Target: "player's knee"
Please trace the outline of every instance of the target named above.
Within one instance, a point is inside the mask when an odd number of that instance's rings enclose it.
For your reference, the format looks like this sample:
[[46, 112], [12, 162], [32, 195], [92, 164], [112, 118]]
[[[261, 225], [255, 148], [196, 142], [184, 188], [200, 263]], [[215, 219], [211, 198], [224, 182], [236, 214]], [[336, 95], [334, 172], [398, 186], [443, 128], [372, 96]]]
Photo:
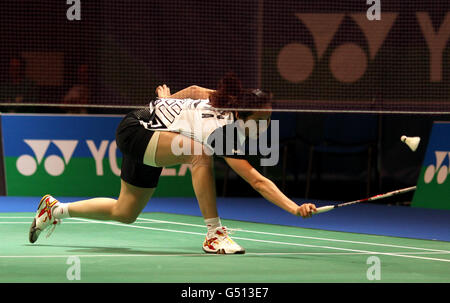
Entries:
[[211, 156], [203, 155], [193, 155], [191, 159], [191, 163], [193, 167], [194, 168], [203, 166], [212, 167], [212, 158]]
[[113, 208], [111, 216], [113, 220], [117, 221], [121, 223], [127, 224], [131, 224], [135, 222], [138, 216], [138, 214], [134, 214], [133, 212], [126, 212], [122, 210], [115, 208]]
[[125, 224], [131, 224], [135, 222], [137, 218], [137, 216], [126, 214], [122, 214], [124, 215], [120, 215], [116, 216], [116, 221], [118, 221]]

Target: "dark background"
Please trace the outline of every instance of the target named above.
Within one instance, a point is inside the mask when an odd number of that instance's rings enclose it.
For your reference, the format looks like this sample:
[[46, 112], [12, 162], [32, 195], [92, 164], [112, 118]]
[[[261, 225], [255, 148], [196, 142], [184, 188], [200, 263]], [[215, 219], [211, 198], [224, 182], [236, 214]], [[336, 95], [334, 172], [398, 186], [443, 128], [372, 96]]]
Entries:
[[[354, 83], [343, 83], [333, 77], [328, 66], [330, 57], [342, 43], [354, 43], [368, 55], [368, 44], [361, 30], [349, 16], [353, 13], [365, 13], [369, 7], [364, 0], [342, 1], [321, 0], [311, 1], [278, 0], [266, 1], [177, 1], [171, 0], [81, 1], [81, 21], [68, 21], [65, 14], [69, 6], [65, 1], [3, 0], [0, 5], [0, 112], [125, 113], [133, 107], [146, 105], [153, 97], [156, 86], [166, 82], [174, 92], [192, 84], [213, 88], [225, 73], [233, 71], [247, 88], [260, 86], [273, 92], [279, 109], [290, 108], [292, 112], [275, 112], [272, 119], [279, 119], [281, 128], [280, 162], [276, 167], [258, 168], [256, 159], [251, 160], [259, 170], [272, 179], [290, 196], [305, 197], [311, 146], [315, 146], [315, 150], [330, 151], [329, 145], [338, 145], [333, 153], [314, 153], [313, 171], [308, 198], [347, 200], [416, 184], [433, 121], [450, 120], [448, 115], [438, 112], [450, 112], [449, 75], [450, 52], [447, 46], [443, 53], [443, 76], [441, 82], [430, 82], [429, 77], [429, 52], [416, 17], [416, 12], [427, 12], [437, 32], [449, 11], [448, 1], [382, 1], [381, 12], [397, 12], [398, 16], [374, 59], [369, 60], [365, 74]], [[289, 43], [305, 44], [314, 55], [315, 69], [308, 79], [299, 83], [289, 83], [278, 73], [276, 61], [280, 50]], [[346, 15], [321, 59], [317, 57], [313, 36], [295, 13], [341, 13]], [[229, 196], [252, 196], [257, 194], [230, 171], [228, 176], [223, 160], [217, 159], [216, 170], [218, 194]], [[15, 87], [11, 83], [11, 63], [15, 58], [20, 61], [27, 82]], [[420, 148], [414, 154], [399, 139], [403, 135], [422, 137]], [[367, 190], [368, 146], [372, 149], [370, 191]], [[72, 98], [67, 97], [74, 88], [85, 93]], [[86, 105], [107, 107], [70, 107], [69, 103]], [[353, 110], [364, 110], [365, 114], [347, 113]], [[324, 110], [340, 110], [340, 113], [319, 112]], [[412, 196], [405, 195], [402, 199], [407, 202]]]

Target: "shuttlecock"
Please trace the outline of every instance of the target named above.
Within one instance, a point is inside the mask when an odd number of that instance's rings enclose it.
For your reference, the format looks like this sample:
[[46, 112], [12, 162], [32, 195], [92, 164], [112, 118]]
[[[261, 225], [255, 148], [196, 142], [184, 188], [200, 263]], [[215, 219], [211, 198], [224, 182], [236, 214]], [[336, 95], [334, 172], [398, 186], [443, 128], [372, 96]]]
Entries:
[[401, 137], [401, 141], [405, 143], [413, 152], [416, 151], [417, 148], [420, 142], [420, 137], [408, 137], [404, 135], [402, 136]]

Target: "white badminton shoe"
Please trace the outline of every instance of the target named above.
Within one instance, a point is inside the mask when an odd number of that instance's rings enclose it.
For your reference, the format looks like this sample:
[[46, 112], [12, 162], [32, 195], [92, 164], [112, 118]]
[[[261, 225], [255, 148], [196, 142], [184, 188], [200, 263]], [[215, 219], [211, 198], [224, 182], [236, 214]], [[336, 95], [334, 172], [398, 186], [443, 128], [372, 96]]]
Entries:
[[229, 236], [229, 232], [226, 227], [222, 226], [217, 228], [212, 232], [208, 233], [203, 244], [203, 249], [206, 253], [219, 254], [245, 254], [245, 249], [232, 240]]
[[52, 226], [52, 227], [47, 234], [48, 238], [54, 230], [57, 224], [61, 224], [61, 220], [54, 218], [52, 212], [54, 208], [59, 202], [59, 201], [49, 195], [45, 195], [40, 201], [37, 211], [30, 228], [29, 235], [29, 240], [32, 244], [36, 242], [41, 232]]

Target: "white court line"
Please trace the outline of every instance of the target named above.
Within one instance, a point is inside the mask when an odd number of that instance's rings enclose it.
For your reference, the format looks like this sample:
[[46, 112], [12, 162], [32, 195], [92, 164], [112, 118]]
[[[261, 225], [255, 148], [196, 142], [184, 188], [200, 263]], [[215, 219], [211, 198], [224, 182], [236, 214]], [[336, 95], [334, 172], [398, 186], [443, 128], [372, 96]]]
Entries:
[[[153, 257], [181, 257], [190, 256], [215, 257], [219, 257], [224, 255], [216, 254], [197, 253], [175, 254], [131, 254], [82, 254], [52, 255], [3, 255], [5, 256], [0, 255], [0, 259], [17, 258], [66, 258], [72, 256], [77, 256], [81, 258], [86, 257]], [[293, 255], [336, 255], [370, 255], [383, 254], [385, 253], [358, 252], [301, 252], [289, 252], [285, 253], [281, 252], [275, 252], [271, 253], [247, 253], [241, 256], [250, 256]], [[395, 252], [395, 254], [420, 254], [422, 253], [416, 252]], [[435, 252], [427, 252], [426, 254], [438, 254]]]
[[[358, 244], [370, 245], [388, 247], [408, 249], [419, 250], [424, 250], [438, 252], [449, 253], [450, 251], [434, 249], [406, 246], [387, 244], [367, 242], [356, 241], [335, 239], [314, 237], [306, 236], [294, 235], [274, 233], [249, 230], [240, 229], [237, 231], [243, 232], [259, 234], [279, 236], [283, 237], [302, 238], [307, 239], [318, 240], [347, 243]], [[153, 219], [139, 218], [137, 219], [148, 221], [154, 221], [158, 223], [163, 223], [181, 225], [197, 227], [206, 228], [204, 225], [193, 224], [176, 222], [159, 220]]]
[[[348, 243], [355, 244], [360, 244], [377, 246], [397, 248], [417, 250], [422, 250], [443, 253], [450, 253], [446, 250], [442, 250], [416, 247], [387, 244], [368, 242], [334, 239], [305, 236], [284, 234], [246, 230], [239, 229], [240, 232], [243, 232], [259, 234], [279, 236], [283, 237], [302, 238], [307, 239], [327, 241]], [[137, 218], [140, 220], [157, 223], [164, 223], [178, 225], [198, 227], [205, 229], [206, 228], [204, 225], [185, 223], [152, 219], [142, 218]], [[67, 219], [85, 221], [84, 223], [108, 224], [112, 225], [129, 226], [121, 223], [107, 222], [104, 221], [90, 220], [78, 218], [69, 218]], [[151, 229], [164, 231], [168, 231], [166, 229], [148, 228]], [[16, 218], [26, 218], [30, 219], [35, 217], [13, 217]], [[201, 233], [189, 232], [184, 233], [197, 234]], [[135, 224], [144, 224], [139, 222], [135, 222]], [[66, 222], [64, 223], [76, 223], [74, 222]], [[173, 232], [177, 232], [178, 231], [169, 230]], [[0, 218], [9, 218], [7, 217], [0, 217]], [[0, 222], [1, 224], [6, 222]], [[233, 237], [237, 239], [239, 238]]]
[[28, 219], [32, 219], [35, 217], [20, 217], [10, 216], [12, 217], [6, 216], [8, 217], [0, 217], [0, 219], [4, 219], [15, 218]]
[[[69, 222], [65, 221], [68, 219], [64, 219], [64, 224], [101, 224], [105, 222]], [[31, 220], [30, 222], [25, 222], [9, 221], [0, 221], [0, 224], [31, 224]], [[150, 222], [134, 222], [134, 224], [147, 224]]]
[[70, 219], [76, 220], [90, 222], [96, 222], [105, 224], [110, 225], [120, 226], [134, 228], [145, 229], [161, 231], [166, 231], [178, 233], [184, 233], [189, 234], [200, 235], [204, 237], [206, 235], [203, 233], [193, 232], [183, 231], [164, 229], [156, 228], [140, 226], [135, 226], [135, 225], [119, 223], [106, 221], [101, 221], [88, 219], [76, 218], [72, 218]]
[[0, 259], [5, 258], [5, 259], [10, 258], [66, 258], [72, 256], [77, 256], [81, 258], [84, 257], [154, 257], [185, 256], [220, 256], [216, 254], [194, 253], [190, 254], [97, 254], [90, 255], [86, 254], [78, 254], [56, 255], [30, 255], [26, 256], [26, 255], [21, 256], [21, 255], [16, 256], [12, 255], [8, 256], [7, 255], [3, 256], [0, 255]]
[[[329, 253], [325, 252], [295, 252], [281, 253], [275, 252], [273, 253], [247, 253], [245, 254], [256, 255], [277, 255], [281, 254], [282, 255], [361, 255], [372, 254], [372, 252], [333, 252]], [[397, 254], [416, 255], [429, 254], [445, 254], [447, 253], [434, 252], [394, 252], [392, 253]], [[381, 253], [379, 254], [383, 254], [385, 253]], [[448, 252], [449, 255], [450, 253], [450, 252]]]
[[[375, 252], [371, 251], [351, 249], [345, 248], [341, 248], [329, 246], [311, 245], [296, 243], [283, 242], [266, 240], [262, 240], [239, 237], [234, 237], [234, 239], [246, 240], [247, 241], [259, 242], [275, 244], [295, 246], [308, 247], [329, 249], [336, 250], [357, 252], [374, 254], [381, 255], [386, 255], [398, 257], [408, 258], [412, 258], [426, 260], [445, 262], [449, 262], [450, 264], [450, 259], [444, 259], [424, 257], [409, 255], [390, 253]], [[175, 230], [158, 228], [149, 227], [132, 225], [122, 224], [123, 223], [106, 222], [102, 221], [103, 224], [113, 225], [134, 228], [162, 231], [187, 234], [200, 235], [204, 238], [204, 233], [192, 232]], [[92, 220], [77, 218], [71, 218], [74, 219], [84, 221], [96, 221]]]

